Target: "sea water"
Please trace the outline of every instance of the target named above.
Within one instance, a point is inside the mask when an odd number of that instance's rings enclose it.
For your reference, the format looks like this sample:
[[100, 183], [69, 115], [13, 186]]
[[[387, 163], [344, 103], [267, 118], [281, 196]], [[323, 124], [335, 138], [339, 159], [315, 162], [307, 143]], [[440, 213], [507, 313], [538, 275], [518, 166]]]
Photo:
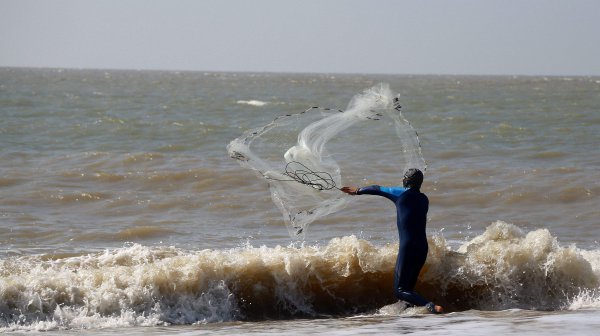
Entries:
[[[5, 332], [43, 330], [53, 333], [128, 334], [389, 334], [406, 333], [474, 335], [485, 333], [594, 334], [600, 326], [600, 145], [600, 77], [435, 76], [166, 72], [3, 68], [0, 72], [0, 329]], [[403, 113], [418, 132], [428, 167], [423, 189], [430, 199], [428, 226], [430, 252], [416, 288], [422, 295], [446, 307], [448, 314], [437, 316], [395, 302], [391, 287], [398, 240], [392, 203], [379, 197], [357, 197], [351, 207], [312, 223], [301, 239], [289, 236], [280, 213], [270, 199], [267, 182], [239, 165], [226, 153], [226, 145], [246, 130], [264, 125], [280, 115], [300, 112], [313, 105], [343, 109], [354, 95], [382, 81], [401, 94]], [[373, 136], [355, 140], [356, 156], [335, 159], [368, 162], [375, 173], [365, 179], [365, 184], [398, 185], [400, 180], [386, 155], [399, 145]]]

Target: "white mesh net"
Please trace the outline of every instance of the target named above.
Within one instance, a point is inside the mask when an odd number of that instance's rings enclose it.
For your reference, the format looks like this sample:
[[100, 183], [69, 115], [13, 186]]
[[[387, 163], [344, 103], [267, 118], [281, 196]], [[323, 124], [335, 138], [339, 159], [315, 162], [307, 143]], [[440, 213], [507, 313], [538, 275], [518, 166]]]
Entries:
[[348, 204], [350, 198], [339, 190], [343, 185], [358, 185], [368, 176], [377, 176], [378, 172], [361, 158], [361, 153], [354, 144], [368, 141], [373, 142], [373, 137], [377, 138], [378, 148], [369, 149], [371, 156], [381, 150], [380, 158], [400, 176], [409, 168], [426, 169], [417, 134], [401, 113], [397, 95], [392, 92], [387, 84], [379, 84], [353, 97], [345, 111], [316, 107], [312, 107], [300, 113], [280, 116], [265, 126], [244, 132], [242, 136], [232, 141], [227, 147], [230, 156], [238, 160], [242, 166], [252, 169], [268, 181], [273, 201], [281, 211], [291, 236], [305, 235], [309, 225], [317, 219], [342, 209]]

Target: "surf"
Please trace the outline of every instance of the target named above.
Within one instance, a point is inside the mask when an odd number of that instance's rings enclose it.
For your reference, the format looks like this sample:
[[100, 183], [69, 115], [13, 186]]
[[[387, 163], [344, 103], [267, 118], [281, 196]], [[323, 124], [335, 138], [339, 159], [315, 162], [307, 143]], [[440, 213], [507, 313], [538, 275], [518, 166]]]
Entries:
[[[185, 250], [173, 247], [151, 247], [135, 244], [95, 254], [49, 258], [42, 256], [11, 257], [0, 261], [0, 330], [41, 330], [203, 323], [313, 317], [350, 316], [357, 314], [388, 314], [401, 311], [396, 307], [392, 289], [394, 263], [398, 244], [377, 245], [355, 236], [333, 238], [325, 245], [255, 246], [247, 245], [229, 249]], [[522, 309], [535, 310], [581, 309], [599, 306], [600, 250], [580, 250], [573, 245], [563, 247], [546, 228], [526, 232], [514, 225], [498, 221], [488, 226], [485, 232], [454, 249], [442, 235], [434, 235], [429, 239], [430, 251], [416, 289], [444, 305], [449, 311]]]

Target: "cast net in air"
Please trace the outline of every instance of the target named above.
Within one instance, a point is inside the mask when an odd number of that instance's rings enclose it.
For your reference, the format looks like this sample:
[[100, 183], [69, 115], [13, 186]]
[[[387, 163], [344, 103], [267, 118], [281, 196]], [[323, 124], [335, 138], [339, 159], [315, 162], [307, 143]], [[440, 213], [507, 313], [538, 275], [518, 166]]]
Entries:
[[[409, 168], [418, 168], [425, 172], [426, 164], [422, 155], [417, 133], [401, 113], [398, 96], [392, 92], [387, 84], [379, 84], [353, 97], [345, 110], [313, 107], [299, 113], [283, 115], [264, 126], [244, 132], [240, 137], [233, 140], [227, 147], [229, 155], [242, 165], [255, 171], [268, 182], [273, 201], [283, 214], [284, 220], [291, 236], [304, 235], [312, 222], [322, 217], [340, 210], [349, 204], [350, 197], [339, 190], [343, 186], [358, 186], [380, 175], [381, 164], [369, 164], [375, 156], [387, 170], [400, 177]], [[374, 144], [373, 148], [364, 151], [365, 145]]]

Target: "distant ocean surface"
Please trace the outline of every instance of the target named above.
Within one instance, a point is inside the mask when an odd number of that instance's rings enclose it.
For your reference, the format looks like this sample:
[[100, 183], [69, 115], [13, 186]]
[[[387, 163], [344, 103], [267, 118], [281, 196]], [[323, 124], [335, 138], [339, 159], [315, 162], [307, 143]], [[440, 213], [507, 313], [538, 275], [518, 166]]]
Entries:
[[[429, 335], [548, 334], [598, 335], [600, 315], [600, 77], [434, 76], [168, 72], [0, 68], [0, 332], [42, 330], [52, 334], [84, 332], [91, 334], [332, 334], [339, 335], [416, 333]], [[350, 207], [312, 223], [302, 240], [290, 237], [264, 181], [229, 157], [225, 146], [246, 130], [264, 125], [279, 116], [318, 106], [344, 109], [352, 96], [382, 81], [401, 94], [402, 112], [418, 132], [428, 167], [423, 189], [430, 199], [428, 226], [430, 252], [416, 289], [451, 312], [437, 317], [396, 303], [391, 290], [397, 243], [394, 207], [386, 199], [362, 196]], [[400, 185], [401, 176], [392, 175], [386, 155], [395, 145], [372, 136], [348, 144], [377, 171], [365, 184]]]

